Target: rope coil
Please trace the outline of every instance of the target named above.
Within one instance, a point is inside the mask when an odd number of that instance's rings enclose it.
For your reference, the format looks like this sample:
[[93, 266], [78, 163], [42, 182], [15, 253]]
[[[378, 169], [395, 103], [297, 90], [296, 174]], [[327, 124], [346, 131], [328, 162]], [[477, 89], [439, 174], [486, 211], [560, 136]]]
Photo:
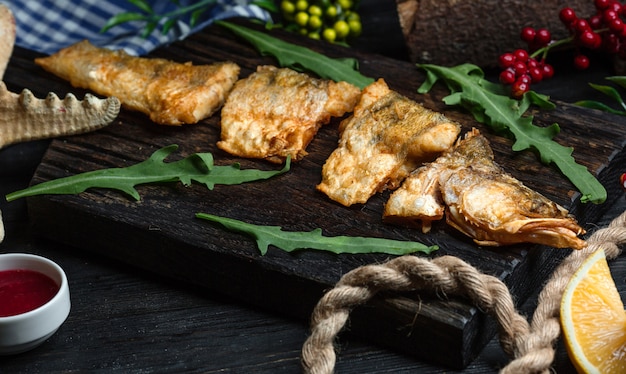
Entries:
[[619, 245], [626, 243], [626, 211], [609, 223], [608, 227], [596, 231], [590, 236], [584, 249], [573, 251], [556, 269], [539, 295], [537, 307], [530, 323], [516, 309], [508, 287], [496, 277], [484, 274], [459, 258], [452, 256], [442, 256], [431, 260], [409, 255], [398, 257], [383, 264], [361, 266], [345, 274], [334, 287], [323, 296], [314, 309], [311, 318], [311, 333], [302, 348], [302, 366], [305, 374], [333, 374], [336, 359], [334, 346], [335, 338], [347, 322], [351, 309], [365, 303], [381, 291], [409, 291], [434, 290], [445, 294], [466, 297], [477, 307], [494, 317], [499, 327], [499, 339], [504, 352], [513, 359], [501, 370], [501, 374], [516, 373], [548, 373], [555, 357], [555, 343], [561, 333], [559, 314], [561, 298], [569, 279], [587, 257], [598, 249], [604, 249], [608, 260], [620, 255]]

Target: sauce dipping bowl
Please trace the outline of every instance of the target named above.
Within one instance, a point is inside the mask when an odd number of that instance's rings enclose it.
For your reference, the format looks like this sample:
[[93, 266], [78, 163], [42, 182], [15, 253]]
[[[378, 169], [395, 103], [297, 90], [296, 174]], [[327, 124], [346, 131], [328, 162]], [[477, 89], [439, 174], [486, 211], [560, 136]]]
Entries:
[[[70, 296], [67, 278], [65, 273], [59, 265], [47, 258], [31, 254], [19, 253], [0, 254], [0, 272], [6, 275], [17, 273], [30, 273], [35, 272], [42, 278], [54, 281], [58, 289], [49, 300], [42, 305], [18, 314], [0, 316], [0, 355], [8, 355], [21, 353], [37, 347], [55, 333], [69, 315], [70, 309]], [[7, 301], [0, 298], [0, 304]], [[41, 273], [48, 277], [41, 277]]]

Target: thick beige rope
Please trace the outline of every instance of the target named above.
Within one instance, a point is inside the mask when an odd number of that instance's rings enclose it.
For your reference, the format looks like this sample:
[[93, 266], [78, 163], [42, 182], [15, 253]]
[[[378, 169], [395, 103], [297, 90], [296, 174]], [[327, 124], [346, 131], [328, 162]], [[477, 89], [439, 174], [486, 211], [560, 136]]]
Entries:
[[539, 296], [538, 305], [530, 325], [524, 317], [516, 311], [510, 292], [506, 285], [496, 278], [482, 273], [457, 257], [444, 256], [430, 260], [409, 255], [396, 258], [384, 264], [362, 266], [344, 275], [336, 285], [320, 299], [311, 316], [311, 334], [304, 344], [302, 350], [302, 365], [305, 373], [316, 374], [333, 373], [336, 359], [334, 344], [337, 335], [346, 323], [351, 309], [368, 301], [380, 291], [415, 291], [426, 290], [449, 295], [455, 295], [467, 298], [480, 309], [494, 316], [500, 328], [499, 337], [503, 350], [514, 359], [503, 369], [501, 373], [547, 373], [554, 359], [555, 352], [554, 345], [560, 334], [559, 311], [561, 296], [570, 277], [588, 255], [602, 247], [610, 260], [620, 253], [618, 246], [626, 241], [626, 211], [607, 227], [592, 234], [587, 241], [588, 245], [584, 250], [575, 251], [559, 265]]

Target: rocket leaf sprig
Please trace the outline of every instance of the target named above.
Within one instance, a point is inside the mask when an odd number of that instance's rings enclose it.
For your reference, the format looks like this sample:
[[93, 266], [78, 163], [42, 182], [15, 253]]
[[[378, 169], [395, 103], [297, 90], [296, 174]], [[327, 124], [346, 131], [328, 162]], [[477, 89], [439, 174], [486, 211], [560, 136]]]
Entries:
[[607, 197], [607, 193], [603, 185], [582, 165], [578, 164], [572, 156], [573, 148], [563, 146], [552, 139], [561, 131], [557, 123], [547, 127], [540, 127], [533, 124], [533, 117], [525, 114], [532, 103], [544, 109], [553, 108], [554, 104], [550, 102], [546, 96], [530, 91], [525, 94], [521, 100], [512, 99], [502, 91], [502, 87], [484, 79], [484, 74], [478, 66], [471, 64], [463, 64], [452, 68], [427, 64], [422, 64], [418, 66], [427, 71], [426, 81], [418, 88], [418, 93], [427, 93], [440, 78], [446, 83], [451, 93], [442, 100], [448, 105], [460, 105], [469, 111], [477, 121], [485, 124], [498, 133], [507, 133], [513, 136], [515, 141], [512, 147], [513, 151], [520, 151], [528, 149], [533, 149], [537, 151], [541, 161], [545, 164], [553, 163], [572, 183], [582, 193], [581, 202], [603, 203]]
[[165, 158], [179, 147], [174, 144], [162, 148], [156, 151], [147, 159], [137, 164], [123, 168], [111, 168], [91, 171], [44, 182], [6, 195], [6, 200], [10, 201], [29, 196], [48, 194], [77, 194], [85, 191], [90, 188], [105, 188], [118, 190], [127, 194], [136, 200], [140, 200], [140, 195], [134, 187], [141, 184], [171, 182], [179, 181], [186, 186], [191, 185], [192, 181], [206, 185], [208, 189], [212, 190], [216, 184], [231, 185], [267, 179], [287, 172], [290, 168], [290, 158], [287, 158], [285, 165], [281, 170], [273, 171], [266, 171], [254, 169], [241, 170], [239, 163], [223, 166], [214, 165], [212, 153], [196, 153], [177, 161], [164, 163]]
[[348, 253], [348, 254], [379, 253], [394, 255], [403, 255], [418, 252], [422, 252], [428, 254], [438, 249], [438, 246], [428, 246], [418, 242], [369, 237], [349, 236], [338, 236], [330, 237], [321, 235], [323, 231], [319, 228], [306, 232], [293, 232], [283, 231], [280, 226], [255, 225], [238, 220], [204, 213], [197, 213], [195, 217], [217, 223], [230, 230], [246, 234], [254, 238], [262, 255], [266, 254], [270, 245], [274, 246], [287, 252], [303, 249], [311, 249], [327, 251], [337, 254]]

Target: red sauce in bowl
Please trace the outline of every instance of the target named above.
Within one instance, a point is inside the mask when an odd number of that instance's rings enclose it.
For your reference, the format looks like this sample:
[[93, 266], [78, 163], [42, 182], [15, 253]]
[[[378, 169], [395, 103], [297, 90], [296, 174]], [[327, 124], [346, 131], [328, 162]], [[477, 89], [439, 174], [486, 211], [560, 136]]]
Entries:
[[36, 309], [51, 300], [58, 291], [59, 287], [54, 280], [46, 275], [36, 271], [22, 269], [0, 271], [0, 317], [6, 317], [21, 314]]

